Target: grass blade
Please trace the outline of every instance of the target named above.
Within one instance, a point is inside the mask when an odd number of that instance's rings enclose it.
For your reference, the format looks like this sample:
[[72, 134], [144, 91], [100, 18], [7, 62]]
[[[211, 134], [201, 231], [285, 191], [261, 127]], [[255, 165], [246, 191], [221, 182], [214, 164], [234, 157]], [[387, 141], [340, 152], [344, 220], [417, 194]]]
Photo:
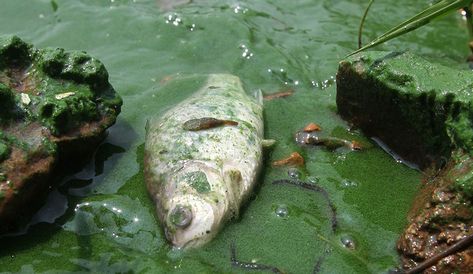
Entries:
[[359, 49], [362, 48], [362, 32], [364, 24], [365, 21], [368, 13], [374, 1], [375, 0], [370, 0], [370, 1], [363, 15], [362, 19], [360, 23], [358, 35], [358, 47]]
[[473, 0], [442, 0], [405, 21], [393, 28], [388, 31], [371, 42], [367, 45], [353, 52], [349, 55], [347, 57], [378, 45], [412, 31], [428, 23], [433, 20], [442, 16], [448, 13], [456, 10], [470, 5]]

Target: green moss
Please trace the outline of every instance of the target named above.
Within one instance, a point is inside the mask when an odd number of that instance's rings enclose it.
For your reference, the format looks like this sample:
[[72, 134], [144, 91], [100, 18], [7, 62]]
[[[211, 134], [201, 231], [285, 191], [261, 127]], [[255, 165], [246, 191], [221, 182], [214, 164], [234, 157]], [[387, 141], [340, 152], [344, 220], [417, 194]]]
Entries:
[[462, 109], [459, 114], [455, 117], [449, 117], [446, 123], [448, 128], [449, 135], [457, 147], [462, 148], [470, 153], [470, 155], [473, 155], [473, 121], [471, 113], [472, 110]]
[[12, 110], [15, 105], [14, 96], [12, 90], [2, 83], [0, 81], [0, 122], [2, 122], [7, 119], [11, 117], [12, 113]]
[[7, 36], [5, 37], [0, 37], [0, 69], [4, 69], [6, 67], [12, 67], [10, 66], [18, 67], [22, 67], [30, 64], [32, 60], [31, 52], [32, 46], [26, 43], [16, 36]]
[[[73, 94], [73, 95], [64, 98], [60, 98], [61, 94], [54, 94], [49, 95], [40, 102], [38, 107], [39, 111], [39, 118], [42, 124], [53, 130], [53, 132], [57, 134], [65, 132], [80, 125], [84, 121], [91, 121], [97, 119], [99, 115], [99, 111], [95, 102], [92, 94], [88, 89], [79, 88], [68, 94]], [[67, 94], [66, 92], [62, 94]]]
[[[102, 63], [84, 52], [67, 52], [62, 49], [36, 49], [16, 37], [0, 37], [0, 83], [4, 82], [0, 86], [0, 117], [3, 121], [14, 112], [20, 110], [26, 114], [24, 118], [31, 122], [38, 121], [56, 135], [62, 134], [80, 126], [84, 123], [98, 120], [101, 115], [106, 115], [113, 118], [110, 123], [114, 122], [114, 118], [120, 111], [122, 101], [108, 82], [108, 73]], [[19, 80], [28, 82], [30, 90], [20, 90], [15, 94], [15, 86]], [[28, 99], [32, 102], [25, 103], [22, 99], [20, 92], [27, 93]]]
[[5, 143], [1, 141], [0, 142], [0, 162], [4, 160], [8, 157], [10, 153], [10, 149], [8, 145]]

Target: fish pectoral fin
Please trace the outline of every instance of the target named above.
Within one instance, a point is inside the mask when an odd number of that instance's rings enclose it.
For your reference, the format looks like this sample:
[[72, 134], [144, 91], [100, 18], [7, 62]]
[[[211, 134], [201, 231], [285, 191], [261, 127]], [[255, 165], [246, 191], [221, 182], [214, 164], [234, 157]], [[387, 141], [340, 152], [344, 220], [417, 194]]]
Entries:
[[254, 95], [257, 103], [261, 105], [262, 107], [263, 103], [263, 98], [264, 100], [263, 96], [262, 91], [263, 90], [259, 89], [255, 91]]
[[264, 148], [268, 148], [274, 146], [276, 142], [276, 140], [272, 139], [263, 139], [261, 145], [262, 143], [262, 147]]
[[224, 172], [225, 181], [226, 180], [233, 185], [234, 184], [238, 184], [240, 183], [242, 179], [242, 175], [240, 171], [241, 170], [235, 169], [229, 169]]
[[239, 214], [239, 202], [242, 183], [243, 178], [240, 170], [236, 169], [229, 169], [224, 171], [223, 175], [229, 191], [228, 196], [229, 200], [230, 214], [230, 218], [237, 218]]

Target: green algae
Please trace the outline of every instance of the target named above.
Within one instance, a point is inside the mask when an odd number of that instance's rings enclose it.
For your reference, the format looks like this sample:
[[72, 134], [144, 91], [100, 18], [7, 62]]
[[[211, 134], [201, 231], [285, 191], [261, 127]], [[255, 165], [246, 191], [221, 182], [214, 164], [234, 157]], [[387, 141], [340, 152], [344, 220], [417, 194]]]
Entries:
[[[395, 242], [407, 221], [405, 217], [421, 177], [419, 173], [396, 162], [358, 133], [347, 131], [348, 125], [336, 115], [333, 79], [340, 58], [354, 49], [356, 32], [352, 26], [357, 25], [363, 9], [357, 1], [249, 1], [198, 1], [167, 13], [161, 12], [154, 1], [102, 0], [56, 1], [58, 9], [54, 12], [49, 1], [9, 1], [4, 1], [0, 14], [0, 32], [20, 35], [40, 47], [61, 47], [70, 50], [85, 50], [103, 61], [110, 74], [110, 80], [125, 101], [121, 116], [91, 163], [82, 171], [63, 181], [56, 195], [67, 202], [53, 202], [56, 208], [67, 208], [52, 224], [45, 222], [34, 225], [26, 235], [1, 238], [0, 272], [60, 272], [211, 273], [248, 273], [230, 265], [229, 243], [235, 242], [239, 259], [274, 265], [292, 273], [311, 273], [318, 257], [328, 252], [320, 273], [381, 273], [397, 264]], [[277, 140], [276, 145], [265, 154], [265, 167], [261, 174], [259, 188], [238, 219], [230, 223], [214, 241], [201, 249], [182, 254], [170, 249], [156, 220], [152, 203], [143, 184], [142, 162], [145, 125], [150, 113], [160, 114], [185, 98], [204, 84], [205, 78], [182, 76], [187, 74], [229, 72], [240, 76], [249, 92], [260, 89], [267, 94], [290, 88], [295, 90], [294, 96], [265, 102], [266, 137]], [[462, 22], [454, 17], [448, 17], [432, 26], [426, 26], [422, 35], [409, 35], [384, 47], [388, 49], [403, 48], [405, 43], [432, 58], [442, 57], [442, 62], [461, 66], [468, 51], [463, 45], [463, 31], [457, 27]], [[326, 204], [321, 196], [296, 188], [271, 185], [272, 180], [288, 177], [286, 169], [272, 169], [271, 162], [289, 155], [293, 151], [301, 152], [307, 162], [301, 176], [304, 180], [317, 182], [329, 192], [339, 212], [340, 231], [331, 235]], [[301, 149], [293, 143], [293, 134], [310, 122], [319, 123], [326, 134], [345, 139], [355, 139], [372, 147], [358, 153], [329, 152], [323, 149]], [[372, 13], [390, 11], [389, 19], [383, 16], [371, 18], [366, 30], [368, 35], [379, 32], [423, 7], [424, 3], [402, 0], [394, 8], [391, 3], [381, 3], [373, 8]], [[353, 237], [357, 245], [353, 251], [344, 248], [340, 239], [346, 235]], [[279, 218], [273, 210], [281, 204], [288, 205], [288, 218]], [[242, 57], [242, 43], [254, 54], [248, 59]], [[119, 147], [125, 154], [107, 150], [109, 146]], [[165, 22], [169, 17], [182, 19], [182, 23]], [[113, 206], [123, 212], [113, 211]], [[275, 73], [284, 68], [284, 73]]]
[[193, 188], [199, 193], [206, 193], [210, 192], [211, 188], [206, 176], [204, 172], [200, 171], [194, 171], [196, 172], [191, 172], [184, 175], [184, 180]]
[[3, 142], [0, 141], [0, 162], [7, 158], [9, 156], [10, 150], [9, 146]]

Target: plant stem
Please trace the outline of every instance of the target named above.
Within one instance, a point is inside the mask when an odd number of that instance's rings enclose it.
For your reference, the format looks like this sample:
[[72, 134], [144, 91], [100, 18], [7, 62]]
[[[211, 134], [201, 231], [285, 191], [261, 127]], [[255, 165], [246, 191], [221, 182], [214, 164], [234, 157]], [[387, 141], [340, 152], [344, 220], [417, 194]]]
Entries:
[[473, 53], [473, 21], [472, 14], [471, 5], [469, 6], [464, 8], [465, 14], [467, 21], [467, 27], [469, 35], [469, 47], [471, 52]]
[[370, 1], [364, 13], [360, 23], [358, 35], [358, 48], [359, 50], [362, 46], [362, 32], [364, 24], [366, 18], [370, 8], [372, 5], [374, 1], [375, 0], [370, 0]]

